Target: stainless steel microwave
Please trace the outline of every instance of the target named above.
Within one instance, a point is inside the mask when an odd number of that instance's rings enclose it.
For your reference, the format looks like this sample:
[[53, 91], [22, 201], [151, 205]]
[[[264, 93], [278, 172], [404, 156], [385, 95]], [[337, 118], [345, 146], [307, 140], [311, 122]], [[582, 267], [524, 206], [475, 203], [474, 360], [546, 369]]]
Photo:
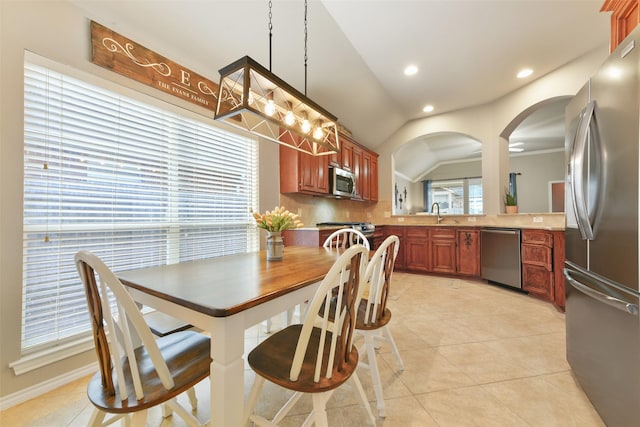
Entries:
[[355, 177], [352, 172], [336, 167], [329, 167], [329, 191], [331, 195], [338, 197], [356, 197], [356, 192]]

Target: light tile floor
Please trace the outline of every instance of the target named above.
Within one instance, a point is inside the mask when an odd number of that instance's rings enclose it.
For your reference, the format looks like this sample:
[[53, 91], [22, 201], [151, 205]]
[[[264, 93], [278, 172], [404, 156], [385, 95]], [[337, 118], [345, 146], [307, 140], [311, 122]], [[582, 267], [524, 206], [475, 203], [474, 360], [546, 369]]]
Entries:
[[[511, 290], [477, 281], [396, 273], [393, 280], [390, 307], [393, 313], [391, 328], [405, 364], [405, 371], [396, 372], [395, 358], [383, 344], [378, 357], [386, 401], [386, 418], [377, 420], [378, 426], [605, 426], [573, 377], [565, 356], [565, 317], [550, 304]], [[87, 377], [0, 413], [0, 426], [85, 426], [92, 409], [85, 395]], [[349, 382], [334, 394], [328, 404], [330, 426], [355, 426], [368, 425], [357, 395]], [[267, 383], [257, 408], [262, 414], [271, 415], [285, 402], [288, 393]], [[302, 399], [285, 420], [284, 426], [300, 425], [310, 409], [310, 400]], [[196, 388], [200, 402], [198, 416], [203, 421], [209, 419], [207, 400], [209, 384], [206, 380]], [[246, 332], [246, 349], [250, 349], [266, 336], [263, 324]], [[159, 410], [153, 410], [148, 425], [183, 426], [183, 421], [175, 416], [162, 421]], [[365, 369], [359, 373], [375, 414], [375, 399], [370, 379]], [[253, 379], [253, 372], [247, 366], [245, 390], [249, 389]]]

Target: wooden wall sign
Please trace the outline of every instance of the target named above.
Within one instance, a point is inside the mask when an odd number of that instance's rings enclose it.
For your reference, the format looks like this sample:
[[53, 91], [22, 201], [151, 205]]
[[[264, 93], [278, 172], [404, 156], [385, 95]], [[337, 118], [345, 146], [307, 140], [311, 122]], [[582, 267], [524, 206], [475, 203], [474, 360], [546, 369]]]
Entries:
[[142, 83], [201, 106], [215, 112], [217, 105], [218, 84], [146, 48], [91, 20], [92, 62], [98, 65]]

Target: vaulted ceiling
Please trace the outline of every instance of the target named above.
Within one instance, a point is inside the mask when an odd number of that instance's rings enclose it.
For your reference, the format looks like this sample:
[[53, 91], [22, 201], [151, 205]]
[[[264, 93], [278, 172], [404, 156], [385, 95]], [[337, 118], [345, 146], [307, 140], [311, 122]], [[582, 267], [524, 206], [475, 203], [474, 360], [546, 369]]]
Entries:
[[[339, 122], [352, 131], [357, 140], [374, 149], [408, 121], [429, 115], [421, 110], [426, 103], [435, 106], [432, 115], [490, 102], [554, 70], [594, 49], [608, 45], [610, 15], [599, 12], [603, 0], [382, 0], [370, 1], [348, 0], [310, 0], [308, 4], [308, 54], [307, 95], [339, 118]], [[90, 18], [213, 80], [219, 79], [218, 69], [247, 54], [269, 67], [268, 0], [167, 0], [163, 1], [71, 0]], [[300, 90], [304, 91], [304, 1], [273, 0], [272, 12], [273, 36], [271, 56], [273, 72]], [[526, 79], [516, 79], [515, 74], [523, 67], [531, 67], [535, 73]], [[403, 76], [403, 68], [410, 63], [420, 68], [413, 77]]]

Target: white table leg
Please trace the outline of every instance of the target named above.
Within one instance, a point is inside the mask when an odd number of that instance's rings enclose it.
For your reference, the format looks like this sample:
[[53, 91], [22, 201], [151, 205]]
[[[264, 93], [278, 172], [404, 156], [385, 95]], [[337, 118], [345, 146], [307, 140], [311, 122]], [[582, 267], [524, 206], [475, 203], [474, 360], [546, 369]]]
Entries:
[[212, 318], [211, 332], [212, 336], [211, 355], [213, 360], [210, 368], [211, 391], [211, 426], [218, 427], [230, 427], [241, 426], [244, 410], [244, 362], [242, 357], [244, 350], [244, 320], [241, 313], [236, 315], [224, 318]]

